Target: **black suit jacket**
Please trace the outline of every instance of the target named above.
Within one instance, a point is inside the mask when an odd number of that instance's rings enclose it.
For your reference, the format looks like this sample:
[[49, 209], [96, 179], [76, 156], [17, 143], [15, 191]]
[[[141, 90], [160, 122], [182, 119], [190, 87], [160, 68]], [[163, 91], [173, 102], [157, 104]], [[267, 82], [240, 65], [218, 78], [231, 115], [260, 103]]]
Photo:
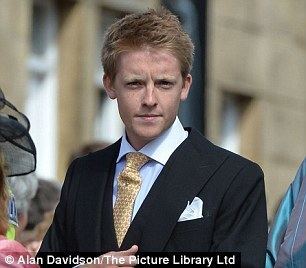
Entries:
[[[139, 252], [195, 252], [218, 251], [239, 251], [242, 255], [242, 267], [264, 267], [264, 263], [267, 234], [267, 220], [263, 173], [258, 165], [235, 154], [214, 145], [206, 139], [198, 132], [192, 129], [188, 137], [175, 151], [171, 156], [153, 185], [131, 224], [120, 248], [125, 250], [134, 244], [139, 245]], [[62, 191], [61, 198], [56, 210], [54, 220], [43, 241], [40, 252], [105, 252], [119, 250], [116, 240], [112, 211], [112, 200], [113, 180], [115, 169], [115, 162], [119, 152], [120, 140], [108, 148], [75, 160], [69, 167]], [[192, 201], [196, 196], [203, 200], [203, 218], [182, 222], [178, 222], [179, 217], [186, 207], [188, 201]]]

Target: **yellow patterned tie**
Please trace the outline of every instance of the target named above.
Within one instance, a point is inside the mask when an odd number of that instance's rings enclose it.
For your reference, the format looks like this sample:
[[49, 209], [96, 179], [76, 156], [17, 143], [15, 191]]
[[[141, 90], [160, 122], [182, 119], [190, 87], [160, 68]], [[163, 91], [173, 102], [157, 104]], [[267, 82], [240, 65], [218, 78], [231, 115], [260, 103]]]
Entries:
[[149, 158], [143, 154], [138, 152], [134, 152], [126, 154], [126, 163], [125, 167], [118, 177], [118, 191], [116, 200], [114, 208], [114, 223], [117, 239], [118, 245], [120, 247], [123, 240], [129, 227], [131, 220], [132, 213], [135, 199], [140, 189], [141, 183], [141, 179], [139, 171], [144, 164], [149, 161]]

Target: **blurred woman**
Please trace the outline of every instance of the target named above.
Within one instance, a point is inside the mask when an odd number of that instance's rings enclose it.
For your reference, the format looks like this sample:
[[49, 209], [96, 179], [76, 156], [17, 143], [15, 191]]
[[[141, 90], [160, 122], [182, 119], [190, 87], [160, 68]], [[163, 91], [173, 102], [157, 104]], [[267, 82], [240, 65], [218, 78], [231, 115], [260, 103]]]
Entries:
[[16, 241], [7, 239], [6, 234], [9, 227], [9, 214], [12, 212], [8, 210], [9, 194], [9, 190], [6, 181], [6, 176], [17, 176], [27, 174], [35, 170], [36, 164], [36, 150], [33, 142], [29, 134], [30, 124], [26, 116], [21, 113], [9, 102], [5, 99], [2, 91], [0, 88], [0, 207], [1, 205], [0, 214], [0, 267], [25, 268], [35, 268], [40, 266], [35, 264], [35, 260], [34, 259], [21, 244]]

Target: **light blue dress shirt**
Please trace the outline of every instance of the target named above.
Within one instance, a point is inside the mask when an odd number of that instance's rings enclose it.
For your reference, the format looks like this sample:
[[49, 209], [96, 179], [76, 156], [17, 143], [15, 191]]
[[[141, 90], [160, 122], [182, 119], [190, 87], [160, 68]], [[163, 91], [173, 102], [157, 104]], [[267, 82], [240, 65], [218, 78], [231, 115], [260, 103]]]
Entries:
[[[166, 130], [158, 137], [144, 146], [138, 151], [149, 157], [150, 161], [145, 164], [140, 170], [140, 173], [142, 181], [141, 187], [135, 201], [131, 220], [133, 220], [136, 214], [151, 188], [166, 163], [172, 154], [176, 149], [188, 136], [188, 132], [184, 130], [184, 129], [177, 116], [175, 120], [170, 128]], [[121, 143], [119, 154], [116, 163], [116, 169], [114, 178], [113, 191], [113, 206], [115, 203], [117, 194], [118, 182], [118, 177], [120, 173], [123, 169], [125, 165], [126, 161], [125, 154], [132, 152], [137, 152], [127, 140], [126, 134], [124, 133]]]

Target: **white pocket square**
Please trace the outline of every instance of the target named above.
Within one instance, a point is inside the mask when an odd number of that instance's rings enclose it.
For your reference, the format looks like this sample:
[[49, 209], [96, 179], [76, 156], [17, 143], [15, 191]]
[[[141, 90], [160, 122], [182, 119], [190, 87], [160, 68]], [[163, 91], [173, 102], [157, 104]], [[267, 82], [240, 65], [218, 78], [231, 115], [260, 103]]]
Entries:
[[199, 197], [195, 197], [191, 203], [188, 201], [187, 205], [185, 209], [178, 220], [178, 222], [187, 221], [196, 219], [201, 218], [203, 217], [202, 213], [203, 207], [203, 202]]

